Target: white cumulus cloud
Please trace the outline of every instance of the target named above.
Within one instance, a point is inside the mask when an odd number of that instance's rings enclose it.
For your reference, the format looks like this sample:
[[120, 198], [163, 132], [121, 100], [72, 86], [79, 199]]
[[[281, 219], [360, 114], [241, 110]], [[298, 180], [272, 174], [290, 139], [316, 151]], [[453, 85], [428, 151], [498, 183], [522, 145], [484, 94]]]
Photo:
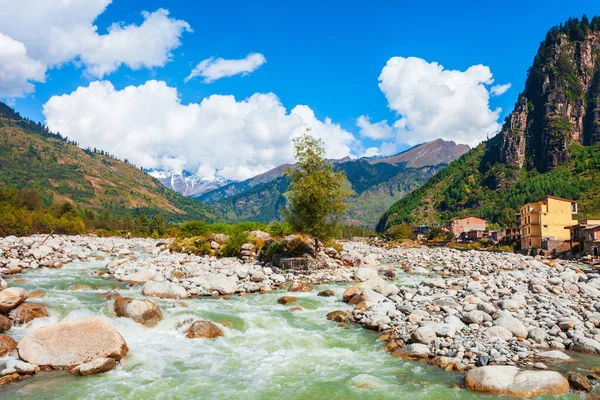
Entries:
[[394, 136], [393, 128], [388, 125], [387, 121], [382, 121], [375, 123], [371, 123], [369, 117], [365, 116], [361, 116], [356, 120], [356, 124], [360, 129], [360, 135], [367, 138], [371, 139], [376, 140], [388, 139]]
[[[398, 114], [398, 119], [390, 126], [384, 121], [372, 123], [367, 119], [359, 119], [361, 132], [387, 132], [391, 130], [397, 144], [407, 144], [412, 145], [440, 138], [470, 145], [475, 145], [498, 132], [501, 126], [498, 121], [501, 109], [492, 110], [489, 103], [490, 95], [489, 87], [493, 82], [493, 76], [489, 68], [483, 65], [470, 66], [466, 71], [450, 70], [435, 62], [430, 62], [414, 57], [394, 57], [389, 60], [379, 76], [379, 86], [386, 97], [390, 108]], [[391, 148], [390, 143], [385, 143], [387, 149]]]
[[43, 109], [47, 124], [51, 129], [79, 142], [81, 146], [101, 148], [146, 168], [177, 170], [184, 169], [194, 172], [207, 179], [218, 175], [228, 179], [242, 180], [256, 175], [284, 163], [293, 161], [293, 149], [291, 139], [304, 133], [309, 126], [313, 135], [323, 139], [328, 158], [340, 158], [350, 155], [356, 141], [354, 136], [327, 118], [319, 120], [309, 106], [299, 105], [288, 111], [273, 93], [255, 94], [244, 100], [236, 100], [233, 96], [213, 95], [205, 98], [199, 103], [182, 104], [176, 89], [161, 81], [149, 81], [139, 86], [130, 86], [118, 91], [109, 81], [96, 81], [69, 94], [51, 97]]
[[8, 36], [0, 33], [0, 93], [8, 97], [19, 97], [31, 92], [35, 89], [31, 81], [42, 82], [45, 80], [45, 68], [43, 64], [38, 61], [32, 59], [28, 56], [26, 48], [24, 44], [18, 41], [14, 40]]
[[[172, 57], [171, 51], [180, 45], [180, 38], [183, 32], [192, 30], [186, 21], [170, 18], [168, 10], [160, 9], [154, 12], [142, 12], [143, 22], [139, 25], [120, 22], [113, 23], [104, 34], [100, 34], [94, 22], [107, 8], [112, 0], [19, 0], [0, 0], [0, 33], [22, 44], [30, 62], [18, 64], [11, 62], [0, 56], [0, 70], [10, 71], [10, 76], [21, 76], [21, 79], [4, 80], [0, 81], [0, 97], [8, 97], [22, 95], [33, 90], [32, 82], [43, 81], [38, 73], [31, 73], [31, 61], [37, 63], [37, 69], [58, 67], [67, 63], [74, 62], [84, 67], [87, 75], [100, 78], [125, 65], [133, 69], [147, 68], [164, 66]], [[6, 53], [0, 46], [0, 54]]]
[[255, 71], [267, 61], [264, 55], [259, 53], [252, 53], [242, 59], [227, 59], [211, 57], [200, 62], [192, 71], [189, 76], [185, 78], [185, 82], [200, 76], [204, 78], [204, 83], [210, 83], [225, 77], [229, 77], [240, 74], [247, 75]]
[[511, 83], [507, 83], [509, 84], [499, 85], [501, 84], [492, 86], [490, 92], [491, 90], [492, 95], [497, 96], [503, 95], [505, 93], [511, 88], [512, 84]]

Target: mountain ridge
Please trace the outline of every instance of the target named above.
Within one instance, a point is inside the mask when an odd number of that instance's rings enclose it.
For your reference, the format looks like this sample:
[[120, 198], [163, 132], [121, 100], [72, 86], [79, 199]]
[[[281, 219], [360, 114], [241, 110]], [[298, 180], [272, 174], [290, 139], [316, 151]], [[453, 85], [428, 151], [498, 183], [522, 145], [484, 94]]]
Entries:
[[585, 17], [580, 20], [575, 18], [550, 29], [541, 44], [529, 70], [524, 89], [499, 133], [451, 163], [423, 186], [393, 205], [384, 213], [376, 228], [382, 232], [399, 223], [438, 223], [456, 216], [476, 215], [501, 226], [513, 226], [514, 214], [521, 205], [547, 195], [569, 198], [580, 201], [580, 217], [600, 216], [600, 190], [593, 185], [600, 177], [600, 107], [600, 17], [594, 17], [591, 22]]

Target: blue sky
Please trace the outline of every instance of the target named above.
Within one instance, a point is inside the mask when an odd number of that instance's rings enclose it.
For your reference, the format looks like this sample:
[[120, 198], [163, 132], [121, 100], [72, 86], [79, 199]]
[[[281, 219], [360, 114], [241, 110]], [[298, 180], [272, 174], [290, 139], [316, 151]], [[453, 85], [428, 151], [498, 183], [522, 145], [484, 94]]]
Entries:
[[[307, 105], [321, 122], [327, 117], [346, 131], [358, 137], [362, 136], [355, 121], [361, 116], [369, 116], [371, 122], [387, 120], [390, 126], [399, 118], [398, 111], [390, 110], [390, 99], [378, 85], [378, 77], [391, 57], [417, 57], [428, 63], [437, 62], [447, 70], [465, 71], [472, 66], [481, 64], [488, 67], [496, 84], [512, 84], [511, 88], [501, 96], [489, 96], [489, 110], [502, 109], [499, 122], [509, 113], [521, 89], [538, 46], [548, 29], [572, 16], [600, 14], [600, 4], [596, 1], [506, 1], [501, 3], [480, 1], [427, 1], [417, 2], [311, 1], [295, 2], [255, 1], [251, 2], [233, 1], [206, 2], [150, 0], [142, 1], [113, 0], [94, 21], [100, 35], [106, 34], [109, 26], [116, 22], [139, 25], [143, 22], [142, 11], [153, 12], [161, 8], [168, 9], [170, 18], [185, 21], [194, 32], [183, 31], [179, 37], [181, 44], [170, 50], [171, 60], [162, 66], [134, 70], [124, 65], [100, 78], [111, 83], [117, 92], [128, 86], [140, 86], [151, 80], [157, 80], [176, 90], [183, 105], [200, 102], [210, 95], [233, 95], [239, 101], [258, 93], [274, 93], [288, 112], [297, 105]], [[66, 62], [57, 67], [48, 67], [45, 83], [35, 83], [34, 92], [9, 100], [22, 114], [35, 120], [46, 120], [42, 108], [52, 96], [68, 94], [99, 79], [86, 73], [80, 62]], [[222, 78], [208, 84], [197, 78], [183, 82], [197, 63], [209, 58], [241, 59], [254, 52], [263, 54], [267, 62], [248, 75]], [[366, 148], [381, 145], [381, 140], [362, 137], [360, 145], [349, 145], [355, 155]], [[397, 143], [395, 151], [419, 141], [420, 130], [413, 127], [406, 134], [416, 135], [415, 139]], [[257, 167], [246, 172], [250, 174], [270, 166], [269, 161], [257, 166], [256, 157], [250, 163]], [[224, 170], [225, 165], [213, 166], [209, 170]], [[6, 33], [0, 19], [0, 33]], [[271, 163], [279, 161], [271, 156]], [[189, 162], [183, 162], [189, 170]]]

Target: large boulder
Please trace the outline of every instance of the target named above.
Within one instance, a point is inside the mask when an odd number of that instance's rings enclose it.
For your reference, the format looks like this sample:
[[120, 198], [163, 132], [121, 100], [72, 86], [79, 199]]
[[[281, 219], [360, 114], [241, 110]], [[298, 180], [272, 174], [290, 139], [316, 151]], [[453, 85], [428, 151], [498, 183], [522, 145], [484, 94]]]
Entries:
[[17, 348], [17, 343], [14, 339], [7, 335], [0, 335], [0, 357], [2, 357], [9, 353], [11, 351]]
[[485, 366], [470, 370], [465, 377], [465, 381], [466, 387], [472, 390], [494, 394], [507, 395], [522, 398], [528, 398], [546, 394], [559, 395], [566, 394], [569, 390], [569, 384], [566, 378], [559, 373], [554, 371], [542, 371], [522, 370], [517, 367], [511, 366]]
[[235, 293], [237, 289], [237, 276], [228, 276], [224, 274], [211, 274], [209, 275], [204, 275], [193, 278], [194, 282], [199, 284], [207, 290], [211, 291], [215, 291], [222, 295], [226, 295]]
[[216, 325], [208, 321], [199, 320], [194, 322], [185, 332], [187, 338], [208, 338], [210, 339], [219, 337], [224, 336], [224, 332]]
[[313, 290], [308, 286], [299, 282], [294, 282], [288, 289], [288, 291], [293, 292], [310, 292]]
[[162, 298], [173, 299], [185, 299], [188, 297], [188, 293], [184, 288], [177, 284], [172, 282], [166, 281], [158, 282], [160, 281], [147, 281], [144, 285], [142, 290], [142, 294], [146, 296]]
[[581, 336], [577, 336], [573, 338], [571, 350], [576, 351], [591, 353], [600, 353], [600, 342], [593, 339]]
[[20, 358], [30, 363], [40, 366], [46, 366], [58, 369], [70, 368], [101, 358], [112, 358], [118, 361], [127, 354], [128, 348], [122, 336], [107, 322], [100, 318], [86, 318], [69, 321], [64, 321], [54, 325], [42, 327], [28, 332], [19, 343], [17, 348]]
[[41, 304], [35, 303], [22, 303], [17, 307], [10, 311], [9, 316], [15, 326], [19, 326], [27, 323], [37, 318], [44, 318], [49, 316], [48, 312], [45, 306]]
[[123, 297], [115, 298], [114, 309], [117, 316], [129, 318], [139, 323], [148, 327], [155, 327], [162, 319], [163, 315], [157, 303], [152, 300], [144, 299], [146, 300], [135, 300], [131, 298]]
[[21, 288], [16, 287], [12, 287], [0, 291], [0, 313], [6, 314], [15, 308], [26, 300], [27, 294], [25, 290]]
[[510, 331], [514, 336], [522, 338], [527, 338], [528, 334], [528, 331], [524, 324], [521, 321], [510, 315], [506, 314], [501, 316], [495, 321], [495, 325], [500, 326]]
[[155, 276], [152, 272], [148, 271], [141, 271], [132, 273], [129, 274], [123, 275], [118, 279], [123, 282], [134, 283], [144, 283], [152, 280], [156, 277]]
[[425, 326], [417, 328], [411, 335], [411, 340], [416, 343], [429, 344], [434, 342], [437, 336], [435, 331]]

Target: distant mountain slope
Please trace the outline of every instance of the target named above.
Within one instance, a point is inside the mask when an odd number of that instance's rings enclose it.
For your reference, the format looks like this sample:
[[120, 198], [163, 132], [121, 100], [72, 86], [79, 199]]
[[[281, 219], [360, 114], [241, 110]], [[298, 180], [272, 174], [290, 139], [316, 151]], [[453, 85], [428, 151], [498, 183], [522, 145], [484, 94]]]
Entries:
[[441, 164], [447, 164], [469, 151], [469, 145], [461, 144], [456, 145], [454, 142], [438, 139], [433, 141], [424, 143], [398, 154], [392, 156], [379, 158], [366, 158], [371, 163], [381, 163], [396, 164], [405, 163], [406, 168], [419, 168], [427, 166], [435, 166]]
[[[468, 146], [437, 140], [420, 145], [398, 155], [379, 159], [369, 158], [354, 160], [337, 160], [333, 169], [344, 173], [347, 178], [346, 187], [353, 193], [348, 202], [348, 211], [346, 215], [346, 222], [367, 227], [374, 227], [382, 213], [393, 203], [431, 178], [444, 164], [439, 161], [446, 158], [453, 159], [468, 150]], [[268, 222], [281, 218], [281, 209], [285, 204], [285, 195], [289, 182], [283, 172], [292, 165], [283, 165], [249, 180], [228, 185], [201, 195], [197, 199], [210, 205], [231, 221], [252, 220]], [[416, 167], [406, 167], [412, 164]], [[434, 164], [426, 165], [429, 161]]]
[[437, 223], [456, 216], [475, 215], [507, 227], [514, 225], [514, 215], [521, 205], [549, 194], [579, 201], [579, 218], [600, 216], [600, 108], [600, 17], [595, 17], [590, 21], [585, 17], [580, 20], [573, 18], [549, 31], [540, 46], [528, 74], [524, 90], [519, 96], [513, 111], [506, 119], [500, 133], [451, 163], [423, 186], [393, 205], [382, 217], [376, 229], [384, 231], [399, 223]]
[[160, 181], [164, 186], [181, 194], [187, 197], [196, 197], [208, 192], [224, 186], [232, 182], [219, 177], [209, 180], [203, 179], [196, 175], [184, 170], [180, 173], [175, 173], [166, 171], [150, 170], [147, 173]]
[[160, 182], [129, 163], [123, 162], [99, 152], [86, 151], [55, 134], [51, 133], [39, 123], [26, 120], [5, 104], [0, 102], [0, 185], [18, 188], [27, 187], [37, 188], [47, 203], [56, 200], [73, 201], [80, 207], [96, 210], [107, 209], [113, 213], [122, 215], [126, 213], [155, 215], [160, 212], [171, 221], [180, 221], [190, 219], [216, 219], [218, 214], [205, 205], [181, 195], [164, 187]]

